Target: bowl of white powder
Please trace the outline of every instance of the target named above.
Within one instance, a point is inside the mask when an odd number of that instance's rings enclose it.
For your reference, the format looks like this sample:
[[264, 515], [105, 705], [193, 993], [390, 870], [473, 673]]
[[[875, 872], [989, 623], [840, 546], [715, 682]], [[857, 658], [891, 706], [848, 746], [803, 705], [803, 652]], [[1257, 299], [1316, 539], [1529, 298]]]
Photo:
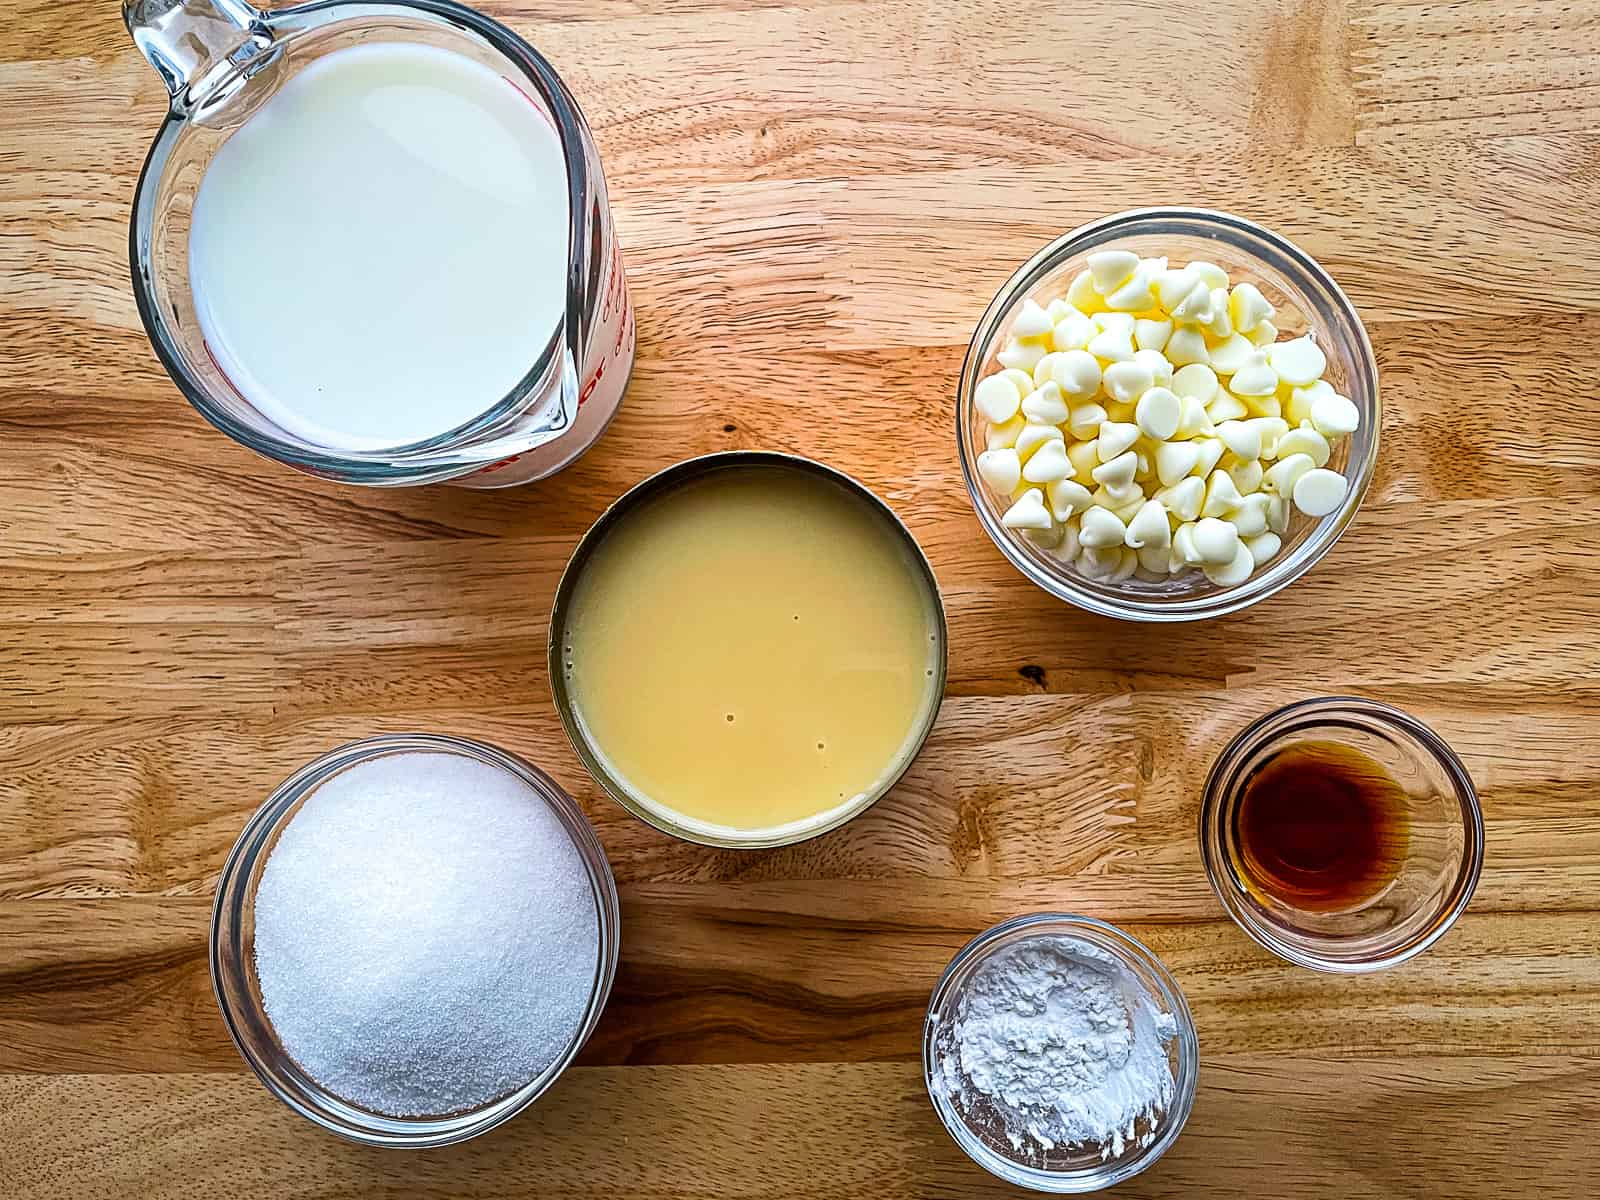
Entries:
[[548, 776], [512, 755], [482, 743], [435, 735], [393, 735], [353, 742], [313, 761], [282, 784], [246, 825], [223, 869], [214, 910], [209, 951], [213, 983], [225, 1023], [246, 1062], [274, 1095], [322, 1128], [357, 1142], [394, 1147], [438, 1146], [464, 1140], [502, 1123], [536, 1100], [570, 1064], [597, 1023], [615, 975], [619, 941], [619, 901], [605, 853], [581, 810]]
[[992, 927], [965, 946], [945, 970], [930, 1000], [923, 1040], [924, 1077], [936, 1111], [958, 1145], [982, 1167], [1013, 1184], [1044, 1192], [1083, 1193], [1110, 1187], [1148, 1168], [1175, 1142], [1192, 1108], [1198, 1076], [1198, 1043], [1192, 1018], [1179, 986], [1158, 959], [1140, 942], [1105, 922], [1081, 916], [1048, 913], [1020, 916]]

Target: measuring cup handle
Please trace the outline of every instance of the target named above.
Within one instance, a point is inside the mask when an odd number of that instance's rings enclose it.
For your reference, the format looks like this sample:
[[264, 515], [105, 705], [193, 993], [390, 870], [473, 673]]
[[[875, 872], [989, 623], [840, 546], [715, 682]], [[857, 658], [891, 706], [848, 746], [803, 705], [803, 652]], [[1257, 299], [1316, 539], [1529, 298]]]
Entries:
[[183, 111], [204, 94], [207, 78], [222, 75], [259, 53], [273, 38], [263, 14], [244, 0], [123, 0], [124, 21], [137, 47], [162, 79], [173, 100], [174, 110]]

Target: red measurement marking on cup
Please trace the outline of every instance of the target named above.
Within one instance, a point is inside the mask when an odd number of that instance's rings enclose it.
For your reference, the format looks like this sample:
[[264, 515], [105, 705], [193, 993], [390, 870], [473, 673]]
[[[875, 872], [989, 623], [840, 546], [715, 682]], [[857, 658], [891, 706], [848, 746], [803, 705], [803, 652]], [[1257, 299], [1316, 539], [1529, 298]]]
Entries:
[[534, 107], [542, 119], [553, 128], [557, 128], [554, 121], [544, 106], [527, 93], [515, 80], [505, 76], [500, 77]]

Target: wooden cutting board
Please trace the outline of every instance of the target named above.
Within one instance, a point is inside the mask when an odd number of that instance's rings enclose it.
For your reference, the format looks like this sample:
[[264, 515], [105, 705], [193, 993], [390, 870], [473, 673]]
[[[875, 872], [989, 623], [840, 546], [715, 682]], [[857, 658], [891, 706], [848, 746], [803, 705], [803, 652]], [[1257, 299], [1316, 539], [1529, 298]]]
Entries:
[[[963, 1158], [932, 1115], [917, 1062], [924, 1003], [949, 956], [987, 924], [1025, 910], [1076, 909], [1120, 923], [1162, 955], [1187, 991], [1201, 1034], [1203, 1077], [1189, 1128], [1165, 1160], [1118, 1195], [1179, 1198], [1591, 1197], [1600, 1187], [1600, 805], [1600, 432], [1600, 1], [1241, 0], [1236, 4], [687, 0], [520, 0], [489, 7], [553, 58], [596, 126], [639, 316], [639, 362], [621, 417], [593, 453], [553, 481], [513, 492], [369, 491], [322, 484], [252, 456], [203, 424], [154, 362], [130, 300], [125, 254], [130, 195], [165, 99], [107, 0], [14, 0], [0, 18], [0, 1192], [9, 1197], [966, 1197], [1011, 1194]], [[951, 395], [974, 320], [1012, 268], [1058, 232], [1121, 207], [1168, 201], [1225, 206], [1289, 234], [1329, 267], [1365, 316], [1383, 369], [1383, 460], [1359, 521], [1326, 561], [1287, 593], [1230, 619], [1183, 629], [1113, 624], [1061, 605], [1025, 583], [979, 531], [955, 467]], [[479, 1142], [425, 1155], [358, 1149], [315, 1131], [259, 1088], [225, 1037], [206, 977], [206, 930], [214, 879], [246, 816], [292, 768], [343, 740], [408, 728], [479, 735], [553, 772], [592, 814], [624, 895], [624, 961], [607, 1015], [577, 1068], [530, 1112]], [[736, 446], [808, 453], [857, 475], [892, 503], [922, 541], [946, 591], [952, 636], [950, 688], [938, 729], [903, 785], [867, 815], [832, 836], [770, 854], [719, 853], [668, 840], [615, 808], [582, 773], [554, 718], [541, 649], [555, 577], [584, 528], [625, 487], [681, 458]], [[1454, 743], [1483, 790], [1489, 857], [1476, 900], [1456, 929], [1419, 962], [1367, 979], [1324, 978], [1274, 961], [1227, 921], [1203, 877], [1194, 833], [1200, 781], [1214, 753], [1247, 720], [1291, 699], [1351, 691], [1408, 707]]]

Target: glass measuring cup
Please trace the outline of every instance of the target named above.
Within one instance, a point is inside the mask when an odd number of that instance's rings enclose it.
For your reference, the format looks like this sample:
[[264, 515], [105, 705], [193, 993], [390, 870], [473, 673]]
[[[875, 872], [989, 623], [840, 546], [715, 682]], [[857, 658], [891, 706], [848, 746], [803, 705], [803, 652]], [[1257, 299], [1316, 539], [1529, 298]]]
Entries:
[[[450, 0], [404, 0], [389, 3], [325, 0], [265, 13], [240, 0], [125, 0], [123, 16], [135, 42], [167, 87], [172, 101], [137, 184], [130, 231], [130, 260], [135, 298], [152, 346], [183, 395], [214, 425], [245, 446], [304, 472], [344, 482], [385, 487], [447, 482], [474, 488], [504, 487], [546, 477], [572, 462], [600, 436], [619, 405], [634, 359], [634, 321], [597, 150], [577, 103], [549, 63], [522, 39], [495, 21]], [[351, 46], [390, 43], [439, 47], [488, 67], [522, 93], [556, 129], [565, 163], [569, 221], [564, 316], [555, 329], [529, 337], [526, 372], [512, 390], [461, 426], [425, 440], [368, 451], [321, 445], [283, 427], [250, 402], [218, 363], [199, 324], [189, 270], [189, 235], [201, 179], [220, 148], [285, 82], [325, 56]], [[264, 244], [259, 254], [294, 254], [294, 247]], [[315, 295], [306, 297], [307, 320], [317, 320]], [[307, 208], [319, 202], [313, 183], [308, 180]]]

